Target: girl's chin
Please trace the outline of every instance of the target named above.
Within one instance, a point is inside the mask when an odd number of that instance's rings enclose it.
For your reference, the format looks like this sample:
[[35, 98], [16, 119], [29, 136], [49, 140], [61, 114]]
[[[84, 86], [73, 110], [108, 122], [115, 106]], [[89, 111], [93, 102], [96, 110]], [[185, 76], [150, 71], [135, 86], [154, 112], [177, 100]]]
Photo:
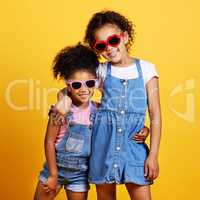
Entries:
[[82, 98], [84, 99], [79, 99], [79, 102], [85, 104], [83, 103], [88, 103], [89, 99], [90, 98]]
[[79, 105], [86, 104], [89, 102], [90, 98], [76, 98], [75, 97], [74, 102], [77, 102], [75, 104]]
[[121, 61], [121, 57], [118, 53], [117, 55], [113, 57], [109, 57], [107, 58], [110, 62], [115, 63], [119, 63]]
[[110, 58], [110, 59], [109, 62], [110, 60], [113, 64], [117, 64], [120, 63], [121, 59], [120, 57], [116, 56], [117, 57]]

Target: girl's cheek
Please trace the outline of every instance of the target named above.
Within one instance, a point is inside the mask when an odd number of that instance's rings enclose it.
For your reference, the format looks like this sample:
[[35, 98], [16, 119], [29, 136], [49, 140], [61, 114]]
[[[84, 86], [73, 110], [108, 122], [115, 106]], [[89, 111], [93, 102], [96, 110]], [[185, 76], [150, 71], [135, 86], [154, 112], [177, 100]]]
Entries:
[[91, 95], [92, 96], [94, 92], [94, 89], [90, 89], [89, 91]]
[[77, 95], [77, 91], [73, 90], [71, 90], [71, 92], [72, 96], [76, 96]]

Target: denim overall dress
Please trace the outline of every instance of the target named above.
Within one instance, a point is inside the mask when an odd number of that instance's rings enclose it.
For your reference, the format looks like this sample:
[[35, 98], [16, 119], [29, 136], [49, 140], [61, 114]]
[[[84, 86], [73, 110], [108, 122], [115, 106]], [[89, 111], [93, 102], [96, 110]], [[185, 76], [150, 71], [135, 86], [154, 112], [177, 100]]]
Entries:
[[111, 75], [111, 64], [108, 62], [107, 69], [107, 74], [104, 81], [103, 88], [103, 94], [102, 103], [94, 118], [92, 138], [92, 151], [90, 159], [89, 182], [96, 184], [113, 183], [134, 183], [140, 185], [147, 185], [152, 183], [144, 177], [144, 164], [149, 152], [148, 146], [144, 143], [140, 144], [136, 143], [132, 138], [135, 133], [140, 131], [144, 126], [145, 117], [147, 105], [147, 96], [143, 78], [142, 71], [139, 60], [135, 58], [135, 61], [138, 73], [138, 78], [123, 80], [125, 79], [120, 79]]
[[[55, 146], [56, 150], [56, 162], [58, 169], [58, 181], [59, 185], [64, 185], [67, 189], [68, 185], [71, 185], [84, 185], [88, 185], [88, 175], [89, 157], [91, 153], [91, 132], [92, 126], [88, 125], [73, 123], [72, 119], [73, 117], [71, 113], [66, 116], [69, 125], [67, 131], [61, 141]], [[48, 179], [49, 173], [48, 167], [45, 163], [43, 171], [40, 172], [40, 180], [44, 181]], [[90, 120], [92, 123], [93, 117], [93, 107], [90, 103]]]

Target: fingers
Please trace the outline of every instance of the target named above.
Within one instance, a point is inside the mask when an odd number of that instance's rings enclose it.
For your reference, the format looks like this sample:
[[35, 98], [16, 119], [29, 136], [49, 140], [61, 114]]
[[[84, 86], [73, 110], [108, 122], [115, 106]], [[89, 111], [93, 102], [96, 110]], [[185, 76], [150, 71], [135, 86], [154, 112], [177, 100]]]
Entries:
[[146, 137], [146, 135], [142, 133], [137, 133], [133, 136], [132, 140], [133, 139], [138, 143], [143, 143], [145, 141]]
[[147, 179], [149, 180], [153, 180], [153, 173], [154, 173], [152, 169], [149, 167], [148, 170], [148, 174]]
[[146, 164], [145, 163], [144, 169], [145, 173], [144, 171], [144, 175], [146, 178], [147, 179], [151, 181], [155, 180], [158, 176], [158, 169], [154, 168], [152, 168]]
[[53, 105], [51, 105], [51, 106], [48, 113], [49, 117], [52, 113], [56, 112], [56, 107]]
[[134, 139], [136, 143], [140, 144], [144, 143], [144, 140], [140, 138], [133, 138], [133, 141]]
[[50, 117], [51, 121], [54, 125], [61, 125], [65, 124], [66, 121], [64, 116], [59, 113], [55, 112], [53, 113], [51, 113], [49, 117]]
[[154, 170], [153, 171], [153, 177], [152, 178], [153, 180], [157, 178], [159, 173], [159, 169], [158, 168]]
[[43, 183], [42, 186], [43, 184], [43, 188], [46, 193], [50, 193], [51, 194], [56, 192], [56, 189], [51, 189], [48, 185], [47, 183]]
[[158, 172], [154, 169], [153, 169], [149, 171], [151, 171], [151, 172], [149, 176], [149, 180], [155, 180], [158, 176]]
[[148, 173], [148, 168], [147, 164], [145, 164], [144, 169], [144, 175], [147, 179]]
[[51, 191], [47, 184], [45, 183], [41, 184], [43, 185], [43, 188], [46, 193], [49, 193]]
[[63, 120], [63, 116], [58, 113], [57, 113], [55, 117], [55, 124], [57, 125], [61, 125]]
[[133, 139], [138, 143], [143, 143], [146, 139], [149, 133], [149, 129], [145, 127], [144, 128], [140, 130], [140, 132], [134, 134], [134, 135], [132, 139]]

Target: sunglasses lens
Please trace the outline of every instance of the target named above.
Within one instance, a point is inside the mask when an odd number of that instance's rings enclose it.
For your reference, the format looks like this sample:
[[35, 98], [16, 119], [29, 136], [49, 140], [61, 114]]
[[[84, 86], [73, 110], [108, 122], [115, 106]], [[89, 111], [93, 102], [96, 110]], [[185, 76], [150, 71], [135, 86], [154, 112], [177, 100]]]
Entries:
[[106, 44], [102, 42], [98, 43], [95, 45], [96, 50], [100, 51], [104, 51], [106, 48]]
[[77, 89], [81, 88], [82, 85], [81, 82], [73, 82], [71, 85], [73, 89]]
[[120, 42], [120, 37], [116, 36], [114, 36], [110, 38], [108, 42], [111, 46], [115, 46], [119, 44]]
[[89, 80], [85, 82], [87, 87], [89, 88], [93, 88], [95, 85], [95, 80]]

